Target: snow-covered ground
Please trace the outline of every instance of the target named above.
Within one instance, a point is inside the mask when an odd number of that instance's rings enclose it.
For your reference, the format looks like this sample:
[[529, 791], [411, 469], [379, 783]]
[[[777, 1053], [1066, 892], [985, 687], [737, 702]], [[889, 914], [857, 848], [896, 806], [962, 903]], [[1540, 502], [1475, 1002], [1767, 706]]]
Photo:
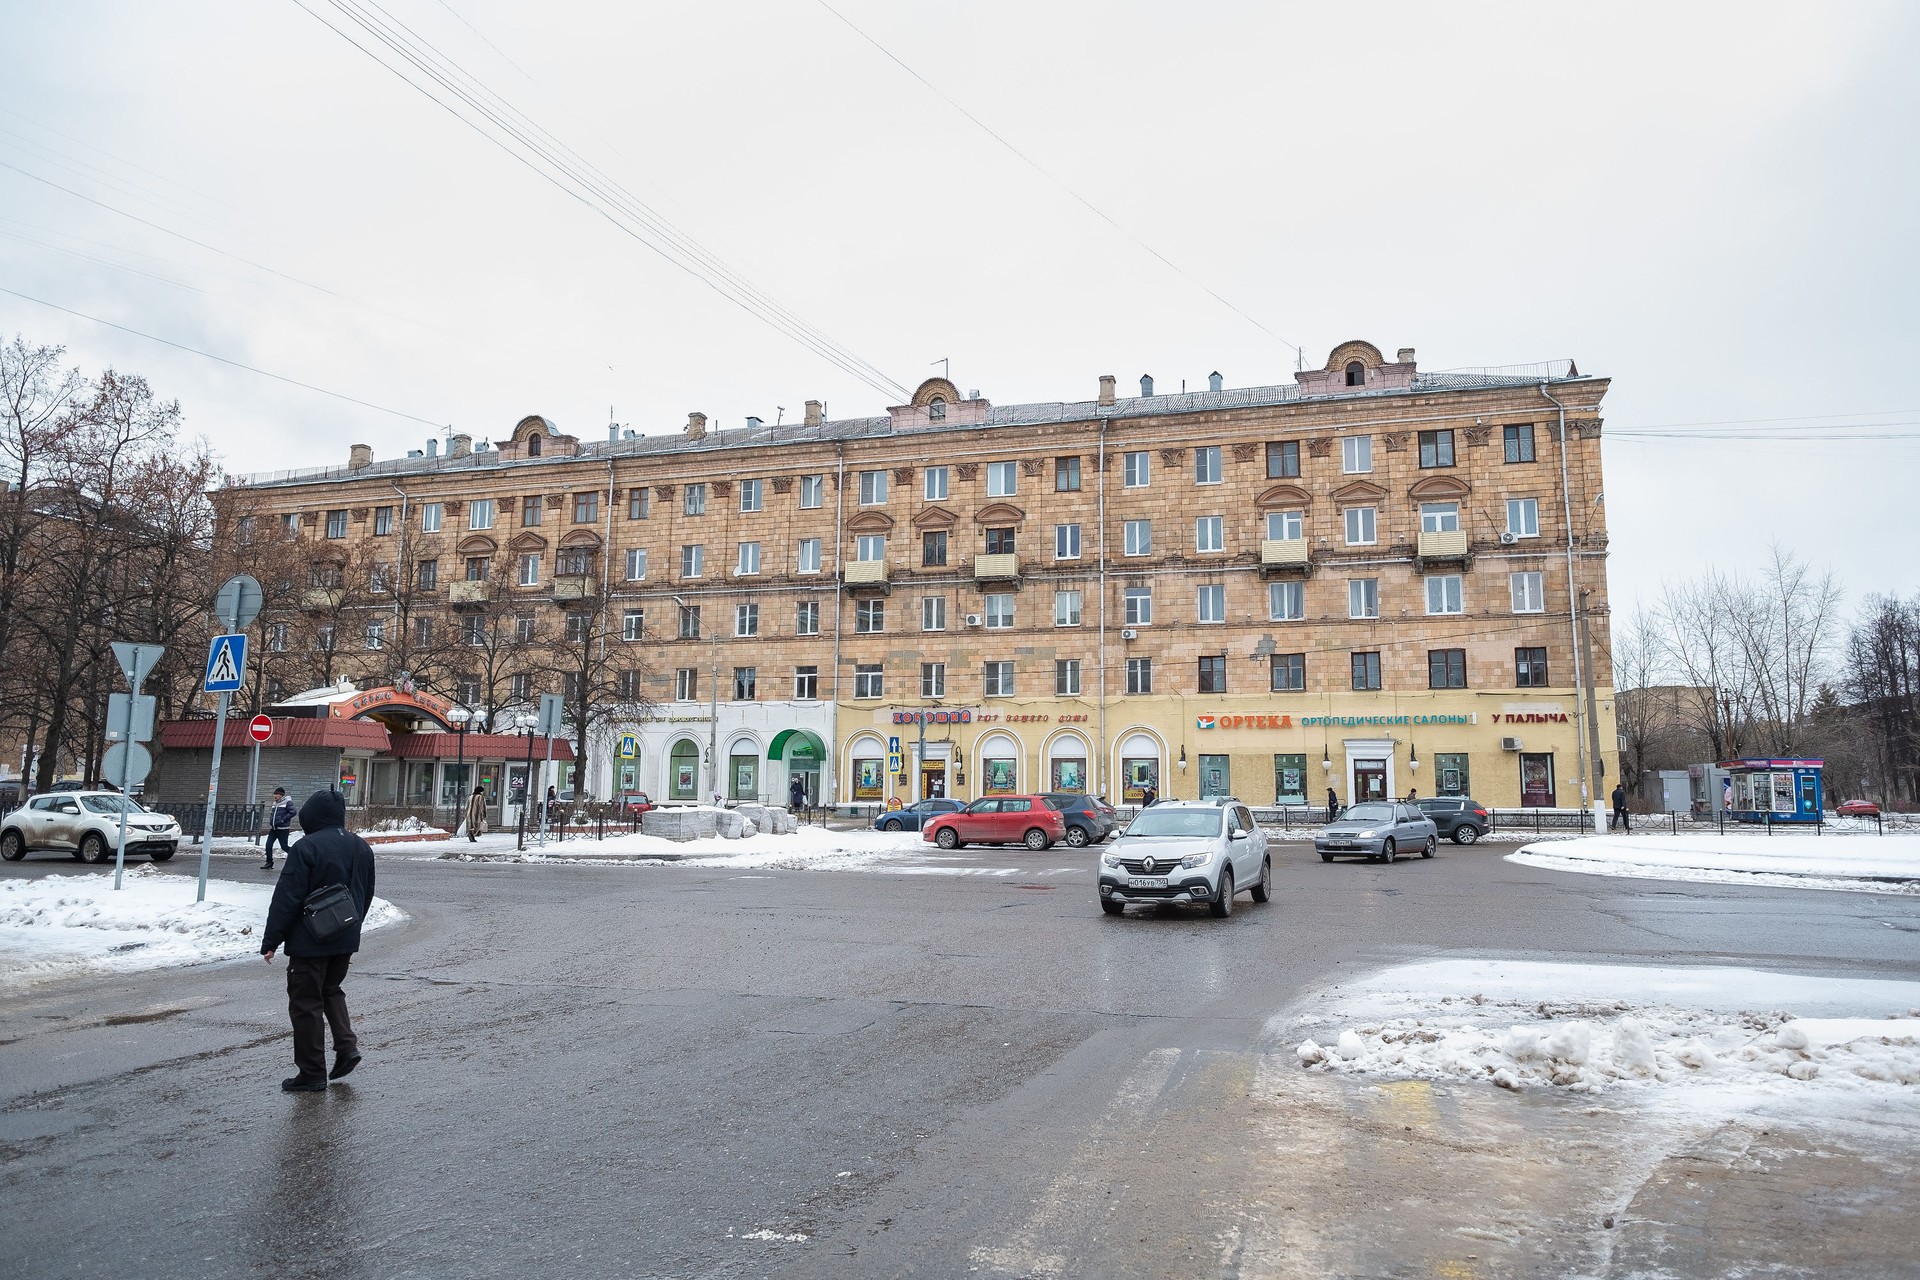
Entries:
[[1509, 861], [1561, 871], [1601, 875], [1698, 882], [1737, 883], [1902, 894], [1920, 893], [1920, 835], [1904, 834], [1838, 839], [1806, 833], [1768, 835], [1743, 832], [1720, 835], [1710, 830], [1695, 834], [1604, 835], [1529, 844], [1506, 856]]
[[1478, 960], [1440, 960], [1396, 966], [1310, 1002], [1273, 1031], [1289, 1036], [1305, 1031], [1293, 1054], [1307, 1069], [1383, 1078], [1481, 1081], [1515, 1090], [1538, 1087], [1594, 1092], [1618, 1088], [1735, 1090], [1743, 1093], [1899, 1091], [1906, 1098], [1920, 1082], [1920, 982], [1815, 977], [1733, 968], [1669, 968]]
[[977, 846], [950, 854], [925, 841], [915, 832], [886, 833], [868, 829], [842, 830], [806, 825], [791, 834], [758, 834], [737, 839], [714, 837], [681, 842], [643, 834], [611, 836], [603, 840], [576, 837], [536, 847], [530, 839], [525, 852], [515, 852], [513, 836], [483, 837], [475, 844], [462, 839], [444, 844], [411, 844], [402, 856], [524, 862], [619, 863], [642, 866], [672, 865], [724, 869], [758, 869], [868, 871], [903, 874], [1007, 876], [1044, 874], [1052, 870], [1072, 870], [1062, 860], [1084, 867], [1092, 865], [1093, 853], [1059, 846], [1042, 854], [1031, 854], [1021, 846], [988, 850], [1017, 865], [980, 866]]
[[[112, 873], [72, 874], [0, 881], [0, 990], [15, 989], [59, 977], [142, 970], [256, 956], [272, 892], [272, 884], [252, 885], [209, 878], [205, 902], [195, 902], [196, 879], [144, 864], [127, 869], [122, 890], [114, 891]], [[364, 928], [375, 929], [405, 918], [403, 911], [376, 897]]]

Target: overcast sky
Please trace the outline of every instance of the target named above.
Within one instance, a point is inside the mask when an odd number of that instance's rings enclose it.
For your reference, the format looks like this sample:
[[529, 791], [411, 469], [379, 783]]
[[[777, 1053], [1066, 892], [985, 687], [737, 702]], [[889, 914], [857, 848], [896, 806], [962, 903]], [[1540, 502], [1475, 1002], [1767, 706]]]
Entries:
[[[849, 0], [683, 5], [384, 0], [384, 11], [851, 356], [912, 388], [948, 356], [954, 381], [999, 403], [1092, 398], [1100, 373], [1198, 388], [1215, 368], [1234, 386], [1290, 381], [1299, 343], [1311, 368], [1343, 339], [1414, 349], [1426, 370], [1575, 358], [1583, 372], [1610, 375], [1606, 488], [1616, 609], [1711, 564], [1738, 569], [1776, 539], [1841, 574], [1850, 595], [1919, 589], [1920, 392], [1916, 388], [1920, 6], [1887, 4], [1511, 6], [1076, 3], [890, 4]], [[896, 400], [758, 320], [523, 164], [315, 19], [367, 36], [326, 0], [66, 1], [0, 0], [8, 53], [0, 111], [0, 287], [477, 436], [500, 438], [532, 411], [592, 440], [614, 416], [646, 434], [675, 431], [696, 408], [727, 426], [822, 398], [834, 417], [876, 415]], [[0, 293], [0, 334], [66, 344], [76, 364], [145, 372], [238, 471], [338, 464], [357, 441], [386, 458], [423, 446], [429, 425], [272, 381]], [[1804, 419], [1716, 430], [1769, 438], [1631, 438], [1629, 430], [1734, 420]], [[849, 21], [973, 115], [974, 123], [848, 25]]]

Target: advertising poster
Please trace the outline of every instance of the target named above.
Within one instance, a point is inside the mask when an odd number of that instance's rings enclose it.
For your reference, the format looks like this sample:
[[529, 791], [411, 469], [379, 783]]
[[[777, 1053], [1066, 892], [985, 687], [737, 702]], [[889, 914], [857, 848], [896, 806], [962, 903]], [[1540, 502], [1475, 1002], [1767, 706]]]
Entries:
[[985, 781], [983, 795], [1012, 794], [1017, 788], [1015, 761], [1009, 758], [984, 760]]
[[1054, 760], [1052, 767], [1052, 790], [1059, 792], [1083, 793], [1085, 789], [1085, 762], [1077, 759]]
[[881, 798], [883, 791], [882, 760], [875, 758], [855, 759], [854, 798], [858, 800], [877, 799]]
[[1525, 807], [1555, 807], [1555, 797], [1553, 770], [1553, 757], [1550, 753], [1540, 754], [1524, 754], [1520, 757], [1521, 771], [1521, 804]]

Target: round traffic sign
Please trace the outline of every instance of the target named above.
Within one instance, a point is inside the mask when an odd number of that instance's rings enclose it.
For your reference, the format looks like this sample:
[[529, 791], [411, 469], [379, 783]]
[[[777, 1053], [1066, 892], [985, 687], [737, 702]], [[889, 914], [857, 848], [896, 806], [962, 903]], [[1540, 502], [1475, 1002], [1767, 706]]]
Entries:
[[271, 738], [273, 731], [273, 724], [271, 718], [264, 714], [254, 716], [249, 725], [249, 732], [254, 741], [264, 743]]

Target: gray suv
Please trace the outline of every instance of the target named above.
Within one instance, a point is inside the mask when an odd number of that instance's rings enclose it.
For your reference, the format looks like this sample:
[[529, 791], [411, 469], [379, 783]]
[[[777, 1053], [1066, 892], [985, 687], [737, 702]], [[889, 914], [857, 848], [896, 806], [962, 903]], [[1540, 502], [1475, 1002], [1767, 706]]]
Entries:
[[1422, 857], [1432, 858], [1437, 848], [1438, 836], [1436, 824], [1411, 803], [1374, 801], [1353, 805], [1315, 837], [1315, 848], [1323, 861], [1330, 862], [1337, 856], [1364, 856], [1371, 860], [1393, 863], [1400, 852], [1419, 852]]
[[1266, 903], [1270, 898], [1271, 870], [1267, 839], [1244, 804], [1234, 800], [1164, 801], [1141, 811], [1117, 840], [1100, 854], [1098, 889], [1101, 910], [1110, 915], [1121, 915], [1128, 903], [1205, 903], [1216, 918], [1231, 915], [1236, 894], [1249, 891], [1255, 903]]

